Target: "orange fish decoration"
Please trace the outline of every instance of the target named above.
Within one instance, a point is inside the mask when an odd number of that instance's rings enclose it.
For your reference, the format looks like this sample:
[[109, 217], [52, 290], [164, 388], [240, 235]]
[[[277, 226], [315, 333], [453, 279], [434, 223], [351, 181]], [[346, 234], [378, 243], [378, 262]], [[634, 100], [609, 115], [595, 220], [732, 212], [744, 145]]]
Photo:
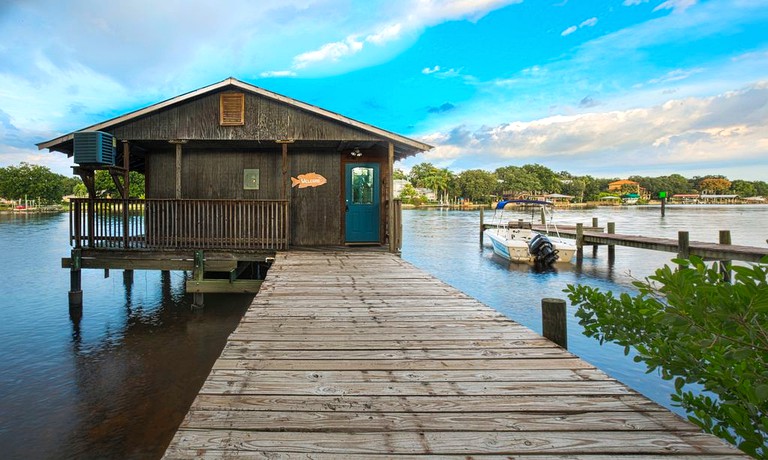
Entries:
[[296, 187], [298, 185], [299, 189], [310, 187], [317, 187], [323, 185], [327, 183], [327, 179], [325, 177], [314, 172], [300, 175], [299, 174], [297, 178], [291, 177], [292, 187]]

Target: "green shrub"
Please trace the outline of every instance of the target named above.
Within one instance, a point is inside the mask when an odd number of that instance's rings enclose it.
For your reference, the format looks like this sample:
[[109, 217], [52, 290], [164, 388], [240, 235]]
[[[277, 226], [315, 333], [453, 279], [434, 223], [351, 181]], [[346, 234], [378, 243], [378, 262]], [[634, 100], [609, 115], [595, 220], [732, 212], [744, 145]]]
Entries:
[[[576, 315], [583, 326], [585, 335], [624, 346], [625, 354], [634, 346], [638, 354], [634, 360], [645, 362], [649, 372], [659, 369], [662, 377], [675, 382], [673, 402], [686, 410], [689, 419], [706, 431], [737, 445], [745, 453], [761, 458], [768, 458], [768, 285], [766, 279], [768, 259], [748, 267], [732, 266], [735, 275], [732, 283], [725, 282], [715, 263], [709, 267], [699, 258], [691, 256], [690, 260], [676, 259], [679, 269], [666, 266], [658, 270], [644, 282], [634, 282], [640, 293], [634, 297], [625, 293], [616, 298], [611, 292], [605, 293], [587, 286], [569, 285], [565, 291], [573, 304], [579, 306]], [[701, 384], [706, 391], [697, 395], [685, 387], [689, 383]]]

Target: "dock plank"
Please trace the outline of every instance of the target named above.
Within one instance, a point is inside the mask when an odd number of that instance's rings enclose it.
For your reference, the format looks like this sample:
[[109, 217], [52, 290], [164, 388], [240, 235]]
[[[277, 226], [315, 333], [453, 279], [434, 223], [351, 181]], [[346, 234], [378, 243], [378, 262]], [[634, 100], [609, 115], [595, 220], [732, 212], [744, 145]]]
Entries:
[[167, 450], [165, 458], [346, 458], [376, 459], [418, 455], [427, 458], [542, 458], [563, 457], [581, 459], [634, 458], [740, 458], [738, 451], [639, 394], [584, 361], [484, 305], [388, 253], [356, 251], [345, 252], [289, 251], [278, 254], [257, 297], [230, 338]]

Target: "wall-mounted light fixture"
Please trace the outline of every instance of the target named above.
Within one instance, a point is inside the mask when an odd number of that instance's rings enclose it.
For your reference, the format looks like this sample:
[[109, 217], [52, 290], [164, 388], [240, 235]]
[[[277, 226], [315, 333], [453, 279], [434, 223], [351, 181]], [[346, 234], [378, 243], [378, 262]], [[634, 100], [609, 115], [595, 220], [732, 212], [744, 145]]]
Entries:
[[361, 157], [362, 155], [362, 153], [358, 147], [355, 147], [353, 151], [349, 152], [352, 157]]

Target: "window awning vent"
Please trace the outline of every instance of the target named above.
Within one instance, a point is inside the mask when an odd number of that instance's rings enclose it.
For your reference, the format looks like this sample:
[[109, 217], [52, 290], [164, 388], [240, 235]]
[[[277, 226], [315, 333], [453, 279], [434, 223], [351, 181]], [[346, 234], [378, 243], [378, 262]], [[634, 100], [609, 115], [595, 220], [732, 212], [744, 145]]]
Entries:
[[244, 125], [244, 93], [237, 93], [229, 92], [220, 94], [220, 125], [225, 126], [235, 126]]

